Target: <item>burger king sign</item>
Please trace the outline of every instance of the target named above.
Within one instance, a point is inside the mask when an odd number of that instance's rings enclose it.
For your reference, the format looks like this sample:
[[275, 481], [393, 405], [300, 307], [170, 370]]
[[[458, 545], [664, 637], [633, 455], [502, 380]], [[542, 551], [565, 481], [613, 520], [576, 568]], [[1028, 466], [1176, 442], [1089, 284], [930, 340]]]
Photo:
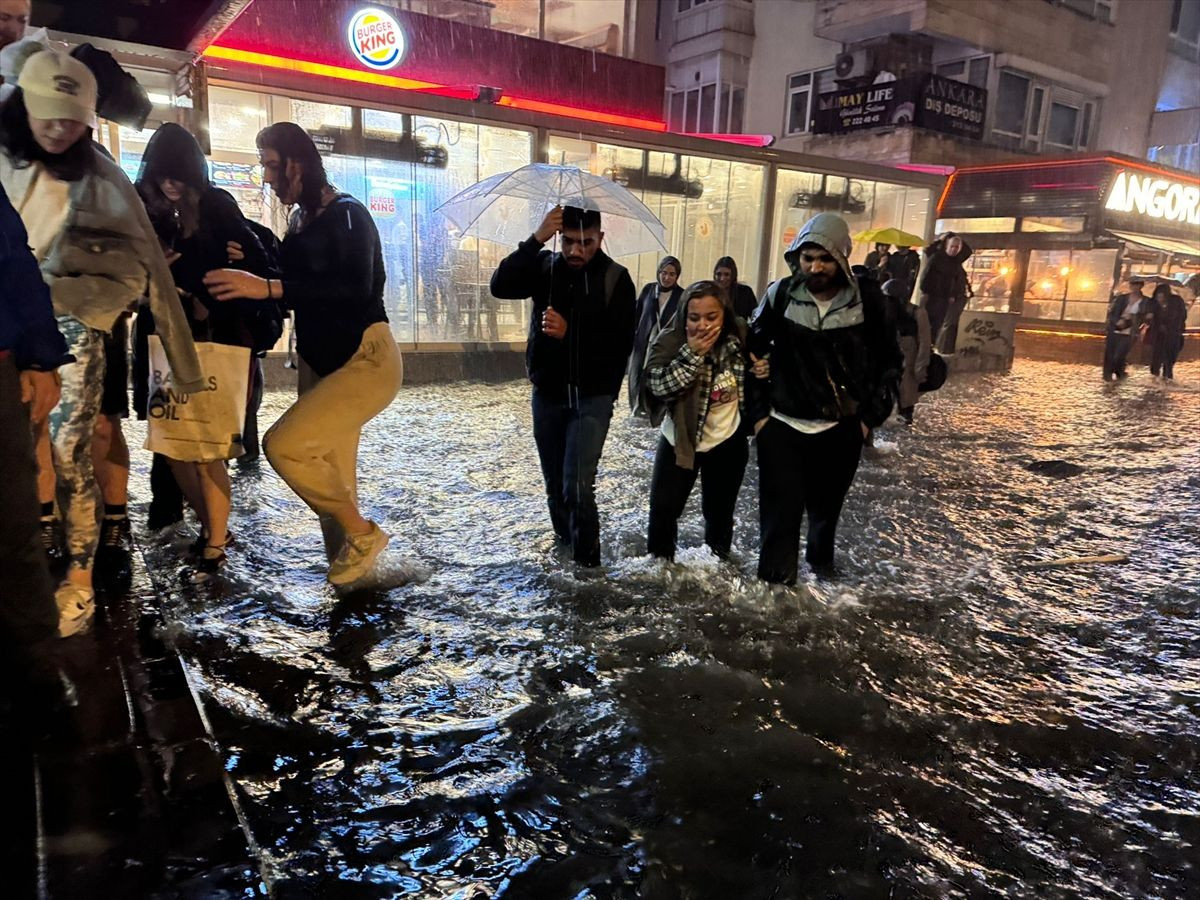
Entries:
[[377, 9], [369, 8], [361, 10], [354, 15], [349, 24], [347, 34], [349, 45], [356, 58], [365, 65], [376, 70], [390, 69], [400, 63], [406, 51], [405, 35], [392, 15]]

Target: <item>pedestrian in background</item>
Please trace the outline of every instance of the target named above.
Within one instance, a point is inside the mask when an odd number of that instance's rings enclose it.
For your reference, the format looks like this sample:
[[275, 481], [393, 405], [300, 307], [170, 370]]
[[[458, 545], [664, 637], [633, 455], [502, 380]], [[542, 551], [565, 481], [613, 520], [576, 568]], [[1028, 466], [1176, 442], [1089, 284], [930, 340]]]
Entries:
[[60, 327], [77, 362], [63, 371], [62, 403], [48, 418], [55, 470], [66, 517], [65, 532], [69, 559], [66, 577], [56, 593], [64, 636], [88, 626], [94, 611], [93, 567], [99, 537], [96, 482], [90, 450], [102, 399], [104, 379], [104, 337], [147, 291], [179, 390], [199, 391], [204, 384], [192, 340], [170, 273], [138, 195], [122, 171], [92, 144], [90, 124], [95, 115], [96, 83], [86, 66], [66, 54], [44, 49], [27, 59], [18, 76], [18, 87], [0, 112], [0, 182], [20, 214], [49, 290]]
[[[559, 541], [571, 547], [575, 563], [589, 568], [601, 565], [601, 547], [594, 484], [616, 397], [620, 392], [634, 339], [636, 304], [634, 285], [626, 269], [601, 251], [602, 221], [599, 211], [555, 206], [532, 235], [499, 264], [490, 281], [491, 294], [500, 299], [533, 299], [526, 355], [527, 373], [533, 385], [532, 402], [534, 438], [539, 456], [553, 529]], [[556, 253], [543, 248], [557, 234], [561, 235], [561, 251]]]
[[746, 323], [729, 310], [715, 281], [701, 281], [687, 287], [674, 320], [657, 337], [646, 365], [646, 381], [652, 400], [652, 422], [661, 425], [650, 488], [648, 553], [673, 561], [676, 550], [678, 523], [696, 480], [700, 477], [705, 543], [722, 560], [731, 552], [735, 507], [748, 459], [748, 424], [745, 414], [748, 361], [745, 347]]
[[761, 540], [758, 575], [767, 582], [793, 584], [798, 574], [798, 548], [803, 515], [809, 516], [805, 558], [817, 574], [832, 574], [836, 530], [842, 506], [853, 481], [867, 435], [890, 415], [902, 361], [894, 323], [889, 321], [879, 285], [871, 277], [854, 278], [848, 260], [852, 245], [848, 224], [837, 214], [822, 213], [807, 222], [784, 254], [792, 273], [770, 286], [752, 321], [748, 347], [755, 358], [769, 357], [769, 379], [751, 381], [748, 392], [758, 451]]
[[631, 412], [636, 416], [643, 417], [648, 414], [642, 402], [645, 365], [648, 351], [661, 331], [670, 323], [676, 312], [683, 290], [678, 282], [681, 272], [681, 265], [676, 257], [666, 256], [660, 261], [655, 282], [645, 285], [637, 300], [636, 313], [636, 328], [632, 351], [628, 366], [628, 396]]
[[402, 381], [402, 361], [382, 302], [386, 277], [379, 234], [367, 208], [350, 195], [339, 191], [329, 182], [320, 153], [307, 133], [294, 123], [283, 122], [262, 129], [256, 139], [265, 180], [282, 204], [295, 207], [280, 252], [281, 280], [231, 268], [210, 270], [203, 282], [216, 301], [254, 300], [281, 303], [293, 311], [299, 366], [299, 397], [263, 437], [263, 451], [272, 466], [290, 487], [320, 518], [329, 565], [327, 579], [332, 585], [350, 585], [367, 575], [390, 538], [379, 526], [361, 515], [357, 489], [357, 455], [362, 429], [394, 400]]
[[873, 278], [882, 283], [887, 280], [886, 267], [891, 255], [889, 251], [891, 245], [876, 242], [873, 250], [867, 254], [864, 265]]
[[926, 261], [919, 288], [922, 294], [922, 305], [928, 314], [932, 344], [944, 354], [955, 352], [959, 318], [967, 303], [969, 287], [964, 264], [973, 251], [956, 233], [948, 232], [925, 249]]
[[1146, 280], [1136, 275], [1129, 278], [1127, 292], [1117, 295], [1110, 304], [1106, 321], [1106, 341], [1102, 376], [1105, 381], [1124, 379], [1127, 375], [1127, 360], [1135, 339], [1140, 332], [1149, 312], [1149, 300], [1141, 293]]
[[1172, 291], [1169, 284], [1158, 283], [1155, 288], [1149, 302], [1151, 319], [1149, 325], [1148, 339], [1151, 347], [1150, 369], [1152, 376], [1158, 377], [1160, 373], [1165, 380], [1173, 380], [1174, 364], [1183, 347], [1187, 313], [1187, 307], [1182, 297]]
[[729, 255], [719, 258], [714, 268], [713, 279], [725, 294], [726, 305], [741, 319], [748, 321], [759, 301], [752, 287], [739, 282], [737, 263]]
[[890, 309], [888, 318], [896, 324], [898, 342], [903, 358], [903, 367], [898, 384], [897, 399], [897, 410], [907, 424], [913, 424], [915, 407], [920, 395], [920, 386], [925, 381], [931, 353], [931, 342], [929, 322], [925, 308], [909, 303], [906, 285], [898, 279], [891, 279], [882, 286], [882, 293]]

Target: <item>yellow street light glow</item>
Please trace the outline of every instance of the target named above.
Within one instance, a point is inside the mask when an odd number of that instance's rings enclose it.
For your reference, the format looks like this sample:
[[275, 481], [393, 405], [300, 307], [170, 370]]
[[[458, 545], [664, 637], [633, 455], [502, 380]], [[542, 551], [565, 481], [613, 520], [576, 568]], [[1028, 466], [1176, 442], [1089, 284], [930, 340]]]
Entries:
[[1069, 266], [1063, 266], [1060, 270], [1060, 275], [1065, 277], [1069, 274], [1071, 270]]
[[999, 271], [1000, 271], [1000, 275], [1005, 276], [1009, 275], [1011, 271], [1010, 267], [1006, 266], [1002, 266]]
[[1043, 280], [1039, 286], [1042, 290], [1047, 291], [1051, 290], [1053, 287], [1053, 283], [1048, 280]]

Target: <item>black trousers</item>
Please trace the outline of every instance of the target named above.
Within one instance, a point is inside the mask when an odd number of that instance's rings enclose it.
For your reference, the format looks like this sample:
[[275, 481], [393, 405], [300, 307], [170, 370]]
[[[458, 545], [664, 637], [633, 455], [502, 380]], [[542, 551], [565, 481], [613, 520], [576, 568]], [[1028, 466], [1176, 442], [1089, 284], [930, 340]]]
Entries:
[[705, 525], [705, 542], [721, 559], [728, 555], [732, 541], [735, 506], [749, 456], [747, 439], [738, 433], [708, 451], [695, 454], [694, 467], [686, 470], [676, 464], [674, 447], [660, 434], [651, 482], [648, 536], [648, 550], [651, 555], [674, 560], [678, 530], [678, 523], [697, 477], [701, 479], [701, 507]]
[[1164, 337], [1156, 337], [1152, 345], [1150, 368], [1151, 373], [1156, 376], [1161, 372], [1166, 379], [1173, 379], [1174, 365], [1182, 348], [1182, 338], [1174, 335], [1169, 335]]
[[1127, 371], [1127, 359], [1133, 347], [1133, 335], [1109, 332], [1107, 336], [1103, 369], [1104, 380], [1108, 380], [1113, 377], [1122, 378], [1126, 377]]
[[926, 307], [930, 328], [930, 336], [931, 344], [936, 348], [940, 346], [939, 342], [940, 334], [950, 309], [950, 297], [930, 296], [927, 301]]
[[611, 396], [584, 396], [573, 407], [565, 397], [546, 396], [535, 387], [532, 397], [532, 407], [534, 434], [547, 493], [547, 501], [553, 527], [559, 540], [572, 546], [574, 561], [585, 566], [599, 566], [601, 558], [598, 511], [595, 498], [595, 483], [599, 463], [611, 418], [614, 400]]
[[54, 598], [55, 587], [50, 575], [40, 536], [40, 507], [37, 494], [37, 469], [28, 410], [21, 401], [19, 375], [11, 355], [0, 359], [0, 470], [4, 473], [0, 483], [0, 669], [16, 661], [21, 667], [54, 658], [58, 636], [58, 610]]
[[861, 455], [864, 440], [859, 419], [852, 417], [840, 421], [834, 428], [815, 434], [805, 434], [776, 419], [769, 419], [756, 437], [760, 480], [759, 484], [761, 540], [758, 576], [769, 583], [795, 584], [798, 571], [799, 541], [803, 514], [808, 513], [809, 521], [805, 559], [815, 568], [827, 568], [833, 564], [836, 529], [844, 500], [853, 481]]

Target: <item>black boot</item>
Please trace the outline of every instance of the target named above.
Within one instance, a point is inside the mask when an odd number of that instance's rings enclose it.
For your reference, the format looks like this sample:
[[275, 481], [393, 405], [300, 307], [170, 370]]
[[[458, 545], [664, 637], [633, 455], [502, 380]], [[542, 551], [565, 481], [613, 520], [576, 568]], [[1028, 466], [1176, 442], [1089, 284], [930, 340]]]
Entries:
[[130, 524], [127, 517], [113, 518], [105, 517], [101, 522], [100, 539], [95, 562], [95, 574], [99, 584], [109, 591], [120, 592], [128, 590], [132, 577], [131, 544]]

